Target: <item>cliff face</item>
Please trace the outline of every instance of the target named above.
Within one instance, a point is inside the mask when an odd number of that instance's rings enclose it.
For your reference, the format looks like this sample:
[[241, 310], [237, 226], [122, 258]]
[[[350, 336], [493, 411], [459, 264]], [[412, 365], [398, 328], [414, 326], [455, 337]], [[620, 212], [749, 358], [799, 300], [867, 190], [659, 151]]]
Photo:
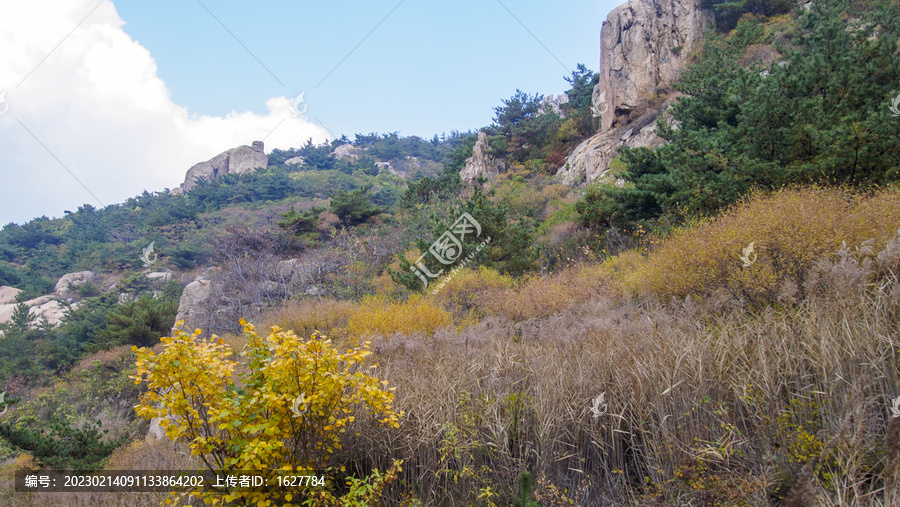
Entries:
[[669, 105], [671, 99], [659, 104], [658, 100], [650, 104], [657, 96], [669, 94], [671, 86], [679, 77], [689, 55], [701, 47], [705, 33], [715, 19], [712, 12], [701, 8], [699, 0], [632, 0], [612, 10], [601, 28], [600, 78], [592, 96], [594, 113], [600, 116], [600, 125], [598, 133], [586, 140], [571, 153], [557, 174], [561, 181], [570, 185], [590, 182], [605, 175], [616, 154], [616, 148], [621, 145], [655, 147], [664, 141], [655, 134], [655, 117]]
[[616, 123], [627, 122], [630, 114], [639, 109], [661, 88], [666, 88], [679, 78], [687, 56], [700, 47], [707, 28], [714, 20], [713, 12], [700, 8], [699, 0], [632, 0], [613, 10], [601, 27], [601, 48], [599, 94], [604, 95], [608, 109], [601, 119], [601, 132], [608, 130]]

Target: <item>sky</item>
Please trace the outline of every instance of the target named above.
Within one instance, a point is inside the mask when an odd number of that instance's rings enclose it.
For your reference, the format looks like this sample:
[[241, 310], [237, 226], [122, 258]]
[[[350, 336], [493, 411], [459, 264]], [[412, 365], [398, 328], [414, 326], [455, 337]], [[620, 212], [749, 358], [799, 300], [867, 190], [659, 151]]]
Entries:
[[264, 139], [266, 151], [298, 147], [311, 138], [318, 143], [344, 135], [375, 132], [422, 136], [478, 129], [491, 123], [494, 108], [518, 89], [531, 93], [558, 94], [568, 87], [564, 79], [580, 62], [598, 71], [601, 23], [620, 0], [558, 0], [554, 2], [495, 0], [441, 2], [414, 0], [320, 2], [307, 0], [246, 2], [234, 0], [3, 0], [0, 22], [0, 224], [22, 223], [41, 215], [57, 217], [86, 203], [96, 207], [119, 203], [134, 195], [178, 187], [189, 167], [230, 148]]

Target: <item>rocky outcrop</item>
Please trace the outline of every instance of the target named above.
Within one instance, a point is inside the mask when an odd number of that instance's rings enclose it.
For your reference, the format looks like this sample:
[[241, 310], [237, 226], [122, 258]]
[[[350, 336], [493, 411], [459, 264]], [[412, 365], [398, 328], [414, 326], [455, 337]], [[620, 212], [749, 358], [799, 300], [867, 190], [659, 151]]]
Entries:
[[[65, 317], [66, 310], [69, 308], [77, 308], [77, 303], [68, 303], [60, 300], [55, 296], [51, 295], [49, 296], [42, 296], [26, 301], [22, 303], [29, 309], [29, 313], [35, 318], [31, 327], [44, 324], [55, 327], [61, 324]], [[4, 304], [0, 304], [0, 323], [7, 323], [11, 321], [17, 305], [15, 302]]]
[[702, 45], [705, 32], [714, 21], [714, 13], [701, 8], [699, 0], [632, 0], [613, 10], [601, 27], [601, 46], [600, 75], [598, 96], [603, 96], [607, 105], [607, 112], [601, 115], [601, 132], [608, 130], [615, 124], [624, 124], [659, 91], [667, 88], [678, 79], [688, 56]]
[[17, 296], [23, 290], [7, 286], [0, 286], [0, 305], [14, 304]]
[[75, 303], [67, 304], [51, 296], [44, 296], [25, 302], [30, 307], [29, 312], [35, 317], [36, 322], [54, 327], [60, 325], [65, 318], [66, 312], [69, 308], [75, 309], [78, 305]]
[[484, 131], [480, 131], [473, 149], [473, 153], [471, 157], [466, 160], [466, 164], [460, 174], [463, 183], [468, 184], [473, 184], [480, 175], [490, 180], [495, 179], [498, 175], [506, 170], [505, 159], [488, 154], [489, 147], [487, 139], [487, 135]]
[[655, 114], [651, 113], [642, 121], [637, 121], [632, 124], [606, 131], [591, 137], [577, 146], [569, 156], [565, 165], [558, 171], [557, 176], [560, 182], [572, 186], [591, 182], [607, 175], [610, 169], [610, 165], [617, 155], [617, 151], [620, 146], [653, 148], [663, 144], [664, 140], [656, 134]]
[[[595, 116], [600, 116], [599, 132], [583, 142], [569, 155], [556, 174], [561, 181], [570, 185], [590, 182], [607, 174], [618, 147], [624, 145], [631, 147], [656, 147], [664, 142], [655, 132], [653, 121], [659, 113], [670, 105], [672, 93], [671, 86], [679, 77], [689, 55], [702, 45], [704, 34], [714, 21], [713, 12], [701, 8], [699, 0], [632, 0], [612, 10], [601, 28], [600, 78], [592, 93], [592, 106]], [[670, 96], [662, 105], [658, 105], [658, 96]]]
[[60, 278], [55, 286], [54, 294], [65, 300], [72, 300], [77, 299], [78, 295], [74, 288], [89, 283], [93, 283], [96, 279], [96, 274], [91, 271], [83, 271], [81, 272], [69, 273]]
[[6, 323], [11, 321], [14, 310], [16, 305], [15, 302], [10, 302], [8, 303], [0, 304], [0, 323]]
[[543, 97], [541, 104], [541, 111], [554, 113], [564, 118], [565, 116], [562, 110], [562, 106], [569, 103], [569, 99], [566, 93], [562, 93], [556, 97], [552, 94]]
[[[31, 327], [36, 327], [40, 325], [58, 326], [64, 321], [68, 310], [78, 308], [82, 297], [77, 289], [87, 284], [101, 284], [110, 281], [91, 271], [82, 271], [63, 275], [56, 284], [52, 293], [21, 302], [34, 318]], [[23, 291], [11, 287], [0, 286], [0, 323], [10, 322], [17, 306], [16, 297]], [[173, 274], [170, 270], [146, 273], [147, 278], [158, 288], [163, 283], [173, 279]], [[140, 293], [124, 292], [119, 294], [118, 303], [122, 304], [133, 301], [139, 297]], [[113, 291], [119, 288], [118, 284], [112, 284], [106, 291]], [[153, 289], [150, 293], [156, 298], [161, 291]]]
[[363, 153], [363, 149], [360, 148], [351, 144], [344, 144], [334, 149], [331, 155], [339, 159], [345, 159], [354, 162], [358, 160]]
[[235, 173], [239, 174], [246, 173], [258, 168], [266, 168], [268, 164], [268, 158], [264, 151], [264, 143], [260, 141], [254, 141], [251, 146], [242, 146], [228, 150], [207, 161], [196, 164], [187, 171], [184, 183], [173, 193], [188, 192], [201, 181], [214, 179], [229, 174]]
[[[197, 327], [205, 329], [210, 317], [209, 312], [209, 301], [212, 296], [212, 282], [208, 279], [197, 279], [189, 284], [184, 288], [180, 298], [178, 311], [175, 319], [176, 323], [184, 320], [184, 329], [191, 331]], [[175, 328], [172, 329], [174, 334]]]
[[304, 157], [300, 156], [296, 156], [285, 160], [284, 164], [287, 165], [302, 165], [305, 161]]
[[[53, 293], [35, 298], [22, 302], [34, 318], [32, 327], [39, 325], [47, 325], [55, 327], [61, 324], [65, 317], [67, 310], [77, 308], [80, 296], [75, 289], [80, 286], [98, 281], [97, 275], [91, 271], [82, 271], [63, 275], [56, 284]], [[17, 305], [16, 298], [22, 291], [11, 287], [4, 286], [0, 288], [0, 323], [6, 323], [11, 321]]]
[[[75, 301], [81, 298], [75, 288], [88, 283], [94, 283], [97, 279], [97, 275], [89, 270], [66, 274], [61, 277], [55, 285], [53, 293], [28, 300], [21, 303], [27, 308], [34, 320], [31, 326], [44, 325], [55, 327], [61, 324], [65, 317], [68, 309], [75, 309], [78, 305]], [[17, 305], [16, 298], [22, 290], [6, 286], [1, 286], [0, 291], [0, 323], [7, 323], [11, 321]]]

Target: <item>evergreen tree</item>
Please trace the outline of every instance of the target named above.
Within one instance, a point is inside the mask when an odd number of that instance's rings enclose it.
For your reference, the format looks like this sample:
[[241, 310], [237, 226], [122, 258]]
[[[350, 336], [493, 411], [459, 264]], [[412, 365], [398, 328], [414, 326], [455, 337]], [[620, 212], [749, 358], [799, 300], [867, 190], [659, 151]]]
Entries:
[[373, 205], [368, 194], [371, 184], [351, 191], [339, 191], [332, 199], [330, 203], [330, 211], [339, 217], [342, 224], [346, 227], [358, 225], [364, 222], [373, 216], [380, 214], [385, 210]]
[[769, 41], [759, 20], [741, 21], [730, 37], [710, 40], [699, 62], [684, 73], [676, 88], [686, 95], [671, 108], [676, 127], [659, 120], [658, 134], [669, 142], [656, 150], [620, 150], [627, 169], [618, 176], [627, 181], [623, 188], [598, 186], [587, 191], [577, 207], [583, 222], [600, 228], [667, 214], [675, 218], [688, 214], [710, 214], [734, 202], [751, 189], [775, 189], [794, 184], [826, 184], [868, 188], [900, 181], [900, 123], [890, 117], [891, 100], [897, 95], [900, 78], [900, 57], [897, 52], [900, 16], [897, 5], [883, 4], [859, 20], [844, 15], [849, 5], [841, 0], [816, 2], [797, 22], [798, 32], [783, 60], [777, 60], [768, 67], [743, 67], [738, 63], [748, 45]]
[[[492, 203], [488, 195], [479, 187], [475, 185], [473, 196], [469, 199], [461, 202], [445, 216], [433, 216], [431, 225], [432, 241], [421, 238], [417, 241], [417, 247], [423, 256], [422, 261], [429, 273], [436, 274], [443, 271], [444, 275], [457, 264], [446, 265], [429, 253], [434, 241], [449, 231], [453, 231], [452, 225], [466, 212], [482, 227], [480, 235], [469, 234], [462, 238], [460, 256], [456, 261], [460, 263], [462, 258], [478, 251], [483, 241], [490, 238], [490, 242], [466, 265], [470, 267], [481, 265], [493, 268], [503, 273], [517, 275], [530, 271], [535, 267], [536, 252], [534, 246], [534, 228], [530, 220], [524, 218], [516, 223], [510, 218], [508, 208], [502, 205]], [[412, 290], [425, 290], [425, 286], [413, 269], [413, 264], [401, 257], [399, 271], [389, 270], [390, 275], [395, 282]], [[429, 286], [438, 280], [429, 278]]]
[[290, 210], [282, 215], [282, 220], [278, 221], [277, 225], [281, 228], [295, 235], [300, 235], [315, 232], [321, 213], [325, 211], [325, 207], [314, 207], [309, 210], [298, 213], [292, 205]]
[[42, 466], [50, 469], [61, 470], [93, 471], [101, 469], [106, 458], [118, 447], [126, 441], [125, 435], [116, 440], [106, 441], [102, 439], [109, 430], [101, 430], [100, 420], [79, 429], [73, 428], [69, 421], [53, 417], [38, 429], [24, 427], [20, 428], [8, 423], [0, 423], [0, 435], [11, 444], [32, 454]]
[[125, 344], [135, 345], [139, 347], [153, 346], [157, 343], [160, 337], [167, 335], [173, 326], [178, 309], [178, 299], [166, 298], [157, 299], [148, 294], [144, 294], [134, 301], [121, 305], [107, 314], [108, 325], [98, 333], [94, 344], [87, 348], [91, 350], [102, 350]]

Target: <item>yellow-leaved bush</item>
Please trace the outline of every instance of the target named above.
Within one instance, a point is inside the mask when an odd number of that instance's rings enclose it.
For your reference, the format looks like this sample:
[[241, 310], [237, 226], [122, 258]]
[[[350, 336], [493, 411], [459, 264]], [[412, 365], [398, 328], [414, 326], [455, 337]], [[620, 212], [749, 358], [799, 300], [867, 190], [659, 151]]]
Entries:
[[[272, 474], [268, 484], [275, 484], [274, 471], [325, 473], [332, 487], [339, 473], [334, 453], [340, 449], [342, 434], [364, 414], [369, 414], [381, 424], [396, 427], [402, 414], [392, 409], [393, 391], [373, 375], [376, 365], [367, 363], [368, 344], [341, 352], [326, 337], [315, 335], [308, 339], [274, 327], [266, 337], [258, 336], [253, 325], [241, 320], [247, 341], [238, 361], [233, 360], [231, 348], [220, 338], [202, 339], [200, 329], [192, 334], [182, 330], [161, 339], [163, 350], [158, 354], [146, 348], [133, 348], [137, 356], [134, 383], [146, 383], [148, 390], [136, 407], [137, 415], [149, 419], [157, 417], [168, 438], [186, 443], [211, 471], [222, 473], [233, 471], [259, 471]], [[209, 503], [227, 503], [239, 500], [256, 504], [311, 503], [313, 498], [295, 489], [282, 491], [252, 492], [231, 491], [226, 495], [195, 493]]]

